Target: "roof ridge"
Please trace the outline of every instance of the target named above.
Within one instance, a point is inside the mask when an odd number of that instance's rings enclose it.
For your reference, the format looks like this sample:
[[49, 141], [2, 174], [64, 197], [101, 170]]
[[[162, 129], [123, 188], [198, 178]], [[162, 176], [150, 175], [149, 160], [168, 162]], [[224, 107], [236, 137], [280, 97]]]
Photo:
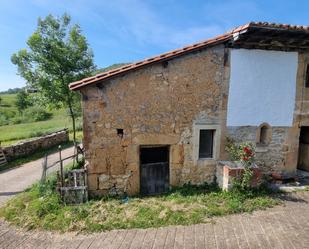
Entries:
[[72, 90], [76, 90], [86, 85], [105, 79], [139, 68], [145, 65], [147, 65], [167, 59], [173, 58], [182, 54], [199, 49], [206, 46], [212, 45], [216, 45], [217, 43], [221, 43], [233, 38], [233, 35], [246, 30], [251, 27], [271, 28], [291, 30], [309, 31], [309, 26], [303, 25], [294, 25], [284, 24], [265, 22], [256, 22], [252, 21], [248, 23], [237, 27], [221, 35], [189, 45], [183, 47], [178, 49], [173, 50], [133, 63], [114, 69], [91, 76], [75, 82], [69, 83], [69, 88]]
[[169, 57], [168, 55], [172, 56], [185, 51], [199, 48], [213, 42], [217, 41], [221, 41], [221, 39], [227, 38], [232, 34], [231, 32], [227, 32], [222, 35], [220, 35], [210, 39], [204, 40], [200, 42], [191, 44], [192, 45], [187, 45], [181, 48], [173, 50], [154, 56], [127, 65], [114, 69], [91, 76], [78, 81], [69, 84], [71, 90], [75, 89], [75, 85], [76, 85], [82, 82], [87, 83], [92, 80], [95, 79], [99, 79], [105, 76], [114, 74], [115, 73], [119, 71], [127, 70], [135, 66], [139, 66], [143, 64], [149, 64], [149, 62], [153, 62], [158, 60], [158, 58], [161, 60]]

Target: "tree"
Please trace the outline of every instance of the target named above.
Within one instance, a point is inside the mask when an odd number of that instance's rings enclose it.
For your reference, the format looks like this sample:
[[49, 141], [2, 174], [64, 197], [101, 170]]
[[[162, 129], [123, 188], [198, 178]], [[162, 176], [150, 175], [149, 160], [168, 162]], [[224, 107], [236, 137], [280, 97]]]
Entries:
[[18, 67], [18, 72], [28, 83], [32, 87], [37, 89], [43, 99], [50, 105], [56, 107], [64, 106], [68, 109], [72, 120], [73, 134], [73, 141], [76, 142], [75, 119], [76, 116], [74, 108], [76, 102], [79, 101], [80, 96], [76, 93], [69, 90], [68, 85], [70, 83], [91, 75], [95, 68], [93, 61], [93, 55], [92, 51], [89, 47], [86, 38], [82, 34], [79, 25], [70, 25], [71, 19], [69, 15], [65, 14], [58, 19], [49, 14], [45, 19], [38, 18], [38, 26], [36, 30], [30, 37], [27, 42], [29, 49], [22, 49], [17, 53], [12, 55], [11, 61]]
[[2, 97], [0, 95], [0, 106], [2, 102]]
[[31, 100], [30, 102], [28, 94], [24, 91], [21, 91], [17, 93], [15, 105], [16, 105], [19, 112], [22, 113], [24, 109], [25, 110], [28, 107], [32, 105]]

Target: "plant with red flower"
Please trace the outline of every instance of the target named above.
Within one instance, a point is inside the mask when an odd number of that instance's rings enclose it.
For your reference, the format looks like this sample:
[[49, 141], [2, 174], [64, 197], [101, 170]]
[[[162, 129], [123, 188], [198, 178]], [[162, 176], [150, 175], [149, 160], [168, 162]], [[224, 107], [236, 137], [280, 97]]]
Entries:
[[237, 143], [232, 139], [228, 139], [227, 142], [226, 150], [229, 152], [230, 156], [233, 161], [237, 161], [241, 162], [244, 166], [249, 166], [253, 164], [255, 159], [255, 148], [253, 144], [248, 142], [241, 143]]

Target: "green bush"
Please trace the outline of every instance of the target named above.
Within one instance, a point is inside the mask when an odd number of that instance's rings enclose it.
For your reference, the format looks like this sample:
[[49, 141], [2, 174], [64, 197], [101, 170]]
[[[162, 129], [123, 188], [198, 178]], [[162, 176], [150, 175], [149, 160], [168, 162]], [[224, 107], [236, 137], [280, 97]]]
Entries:
[[43, 121], [51, 118], [52, 114], [48, 112], [42, 108], [37, 106], [33, 106], [26, 109], [24, 113], [24, 119], [25, 119], [29, 122]]

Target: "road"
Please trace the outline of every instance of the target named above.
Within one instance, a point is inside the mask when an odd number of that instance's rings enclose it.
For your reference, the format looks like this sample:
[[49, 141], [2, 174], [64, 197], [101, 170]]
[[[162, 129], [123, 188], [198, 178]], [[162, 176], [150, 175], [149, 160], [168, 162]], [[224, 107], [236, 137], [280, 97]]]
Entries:
[[[42, 158], [37, 160], [24, 164], [16, 168], [11, 169], [0, 172], [0, 206], [4, 204], [8, 199], [23, 191], [29, 187], [35, 182], [41, 178], [42, 172]], [[48, 156], [48, 163], [49, 165], [59, 160], [59, 153], [57, 152]], [[62, 151], [62, 157], [64, 158], [74, 154], [74, 147], [70, 147]], [[70, 158], [63, 163], [68, 163], [72, 160]]]

